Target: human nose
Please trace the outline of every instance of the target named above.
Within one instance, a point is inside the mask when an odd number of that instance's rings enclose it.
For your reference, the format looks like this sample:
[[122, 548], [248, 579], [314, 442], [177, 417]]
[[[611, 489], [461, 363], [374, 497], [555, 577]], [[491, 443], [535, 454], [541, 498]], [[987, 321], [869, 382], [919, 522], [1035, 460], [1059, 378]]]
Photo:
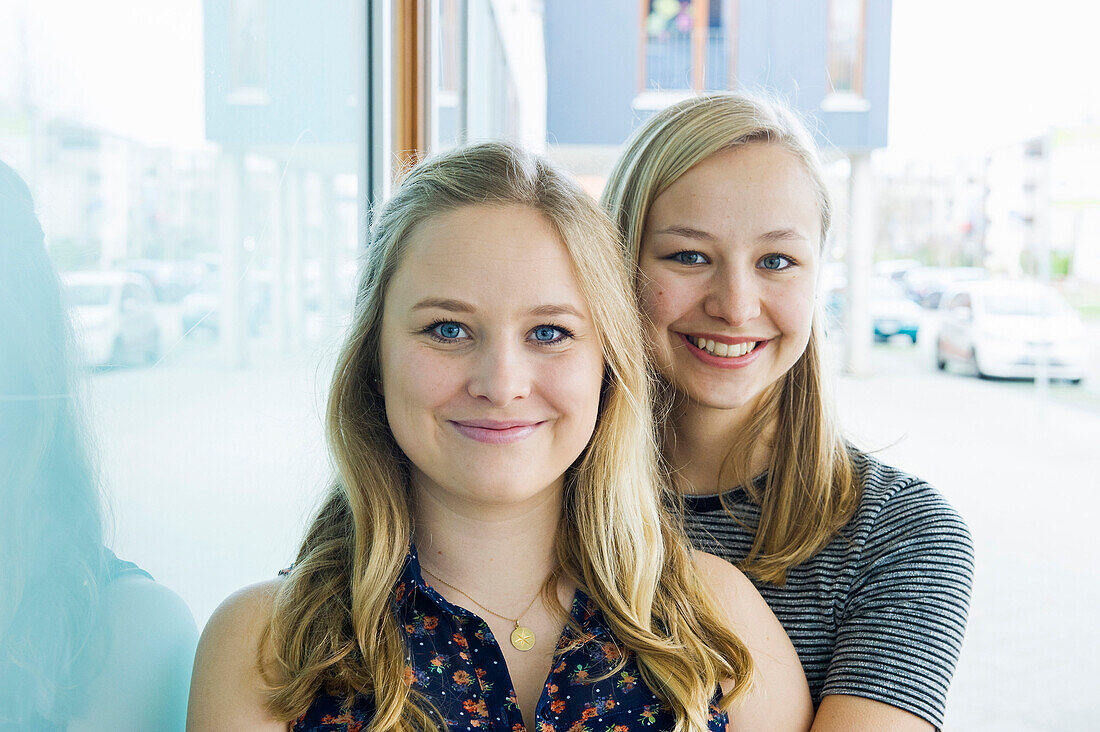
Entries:
[[468, 390], [471, 396], [486, 400], [495, 406], [504, 406], [514, 400], [527, 397], [531, 390], [531, 378], [527, 365], [519, 348], [509, 343], [489, 343], [475, 354], [475, 363], [469, 379]]
[[719, 267], [709, 285], [709, 289], [704, 304], [704, 312], [709, 316], [722, 320], [735, 327], [741, 326], [759, 316], [761, 312], [761, 294], [758, 289], [758, 284], [752, 274], [739, 267]]

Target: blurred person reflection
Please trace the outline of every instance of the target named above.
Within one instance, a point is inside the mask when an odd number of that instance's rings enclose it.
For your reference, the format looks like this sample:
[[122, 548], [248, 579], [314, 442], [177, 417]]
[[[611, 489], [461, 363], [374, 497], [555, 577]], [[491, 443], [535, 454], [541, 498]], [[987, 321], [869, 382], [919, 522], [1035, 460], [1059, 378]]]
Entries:
[[121, 561], [105, 545], [99, 482], [83, 428], [71, 350], [72, 332], [59, 280], [47, 256], [43, 235], [27, 184], [9, 167], [0, 161], [0, 557], [0, 730], [182, 730], [192, 654], [198, 639], [194, 621], [184, 602], [132, 562]]

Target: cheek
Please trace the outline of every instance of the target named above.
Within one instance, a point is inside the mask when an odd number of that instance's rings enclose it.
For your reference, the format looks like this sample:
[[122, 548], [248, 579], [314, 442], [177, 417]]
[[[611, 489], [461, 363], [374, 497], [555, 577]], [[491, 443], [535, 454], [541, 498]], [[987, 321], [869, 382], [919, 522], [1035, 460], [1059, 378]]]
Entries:
[[449, 401], [461, 387], [463, 382], [461, 371], [452, 360], [417, 345], [410, 347], [395, 346], [384, 350], [382, 365], [382, 383], [388, 418], [395, 435], [406, 432], [405, 426], [433, 419], [431, 410]]
[[655, 276], [644, 280], [639, 292], [639, 304], [646, 321], [659, 330], [677, 319], [688, 304], [690, 296], [682, 286], [678, 287], [676, 283]]
[[772, 300], [773, 305], [771, 309], [772, 316], [780, 330], [788, 334], [808, 338], [816, 306], [815, 287], [811, 277], [805, 280], [793, 283], [791, 287], [786, 287], [776, 292]]
[[587, 443], [598, 412], [604, 370], [602, 354], [596, 353], [577, 354], [567, 362], [563, 360], [545, 369], [542, 380], [542, 393], [553, 396], [549, 400], [558, 413], [566, 417], [574, 428], [587, 431], [582, 441]]

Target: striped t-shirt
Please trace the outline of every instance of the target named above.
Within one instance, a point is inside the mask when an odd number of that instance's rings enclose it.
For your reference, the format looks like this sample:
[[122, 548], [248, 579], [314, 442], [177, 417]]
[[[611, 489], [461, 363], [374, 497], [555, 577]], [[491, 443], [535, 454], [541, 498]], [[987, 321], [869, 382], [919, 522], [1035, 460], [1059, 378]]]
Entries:
[[[854, 450], [855, 464], [862, 479], [863, 496], [855, 515], [840, 534], [814, 557], [790, 570], [785, 585], [755, 584], [786, 630], [802, 662], [815, 706], [828, 694], [848, 694], [883, 702], [917, 715], [939, 728], [942, 724], [947, 690], [960, 652], [968, 609], [973, 573], [973, 544], [964, 520], [938, 491], [924, 481], [885, 465], [863, 453]], [[739, 487], [722, 495], [686, 496], [686, 530], [695, 546], [738, 564], [747, 554], [761, 512]], [[736, 518], [731, 518], [722, 505], [723, 498]]]

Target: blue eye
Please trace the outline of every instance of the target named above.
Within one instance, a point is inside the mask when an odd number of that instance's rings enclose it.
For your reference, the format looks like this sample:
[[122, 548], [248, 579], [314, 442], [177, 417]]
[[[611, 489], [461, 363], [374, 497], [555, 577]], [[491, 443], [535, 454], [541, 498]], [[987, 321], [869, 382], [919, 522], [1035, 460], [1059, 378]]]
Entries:
[[572, 337], [572, 333], [560, 327], [548, 325], [542, 325], [535, 327], [531, 333], [535, 341], [541, 345], [553, 345]]
[[758, 266], [766, 270], [781, 271], [786, 269], [794, 265], [794, 261], [788, 257], [780, 254], [773, 253], [765, 256], [760, 261]]
[[444, 342], [453, 341], [466, 336], [463, 326], [455, 322], [449, 321], [440, 321], [429, 326], [425, 331], [427, 333], [436, 340]]
[[685, 250], [672, 255], [671, 259], [687, 266], [703, 264], [707, 261], [704, 255], [696, 251]]

